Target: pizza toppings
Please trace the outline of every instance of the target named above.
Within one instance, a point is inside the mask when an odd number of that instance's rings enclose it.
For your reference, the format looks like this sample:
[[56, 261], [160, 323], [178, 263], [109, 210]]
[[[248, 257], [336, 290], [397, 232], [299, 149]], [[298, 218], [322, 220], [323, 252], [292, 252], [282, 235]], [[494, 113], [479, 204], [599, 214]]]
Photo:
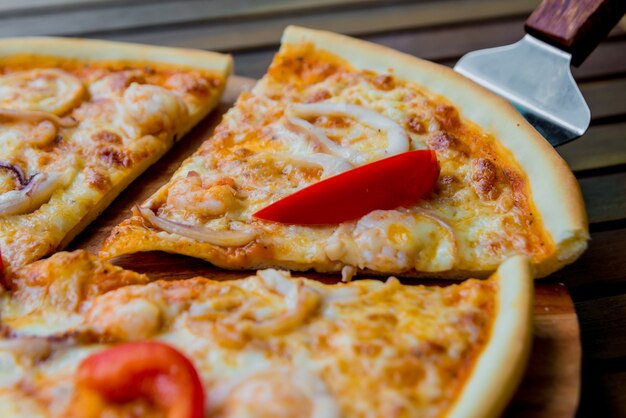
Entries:
[[79, 124], [75, 119], [68, 117], [61, 118], [53, 113], [42, 111], [20, 110], [4, 109], [0, 109], [0, 119], [22, 120], [35, 122], [44, 120], [52, 123], [57, 127], [70, 128], [75, 127]]
[[182, 98], [175, 93], [159, 86], [132, 83], [124, 92], [123, 97], [123, 104], [125, 111], [124, 116], [128, 118], [131, 123], [139, 127], [140, 135], [157, 134], [163, 131], [172, 132], [176, 130], [180, 124], [187, 120], [188, 116], [188, 110], [186, 105]]
[[327, 385], [320, 377], [304, 368], [282, 367], [274, 367], [247, 376], [224, 390], [225, 394], [220, 396], [216, 417], [223, 418], [254, 417], [265, 418], [271, 417], [294, 418], [339, 418], [342, 414], [338, 403], [328, 390]]
[[376, 112], [361, 106], [347, 104], [322, 102], [324, 103], [294, 104], [288, 107], [285, 113], [288, 124], [309, 134], [321, 148], [330, 153], [346, 159], [357, 166], [368, 161], [362, 153], [342, 146], [331, 140], [319, 129], [302, 118], [307, 118], [323, 116], [339, 116], [352, 118], [367, 126], [371, 127], [379, 132], [385, 132], [387, 136], [387, 145], [382, 152], [385, 157], [408, 151], [409, 147], [409, 138], [405, 130], [393, 120]]
[[[386, 415], [444, 416], [463, 388], [483, 350], [490, 342], [498, 315], [520, 312], [520, 320], [529, 321], [528, 311], [531, 301], [528, 295], [520, 300], [523, 312], [509, 303], [499, 303], [499, 283], [506, 282], [529, 292], [532, 281], [526, 268], [510, 280], [470, 280], [451, 286], [408, 286], [393, 278], [386, 280], [361, 280], [346, 284], [329, 284], [290, 275], [285, 271], [264, 270], [245, 278], [221, 280], [202, 278], [150, 281], [148, 277], [107, 264], [84, 250], [71, 253], [62, 252], [16, 271], [10, 290], [0, 293], [0, 314], [4, 332], [0, 340], [0, 396], [9, 403], [9, 411], [21, 411], [25, 399], [49, 412], [42, 417], [174, 417], [179, 402], [211, 418], [239, 417], [243, 415], [323, 418]], [[194, 367], [206, 391], [204, 403], [197, 400], [202, 391], [193, 371]], [[500, 341], [520, 345], [520, 333]], [[0, 415], [12, 417], [5, 404], [0, 401]], [[50, 317], [59, 317], [58, 326], [50, 326]], [[155, 342], [120, 342], [148, 338]], [[523, 361], [506, 355], [504, 362]]]
[[48, 173], [39, 173], [32, 176], [20, 190], [13, 190], [0, 195], [0, 216], [5, 216], [29, 213], [37, 209], [43, 204], [48, 201], [55, 190], [65, 182], [65, 177], [63, 173], [53, 172]]
[[4, 170], [14, 177], [15, 181], [19, 183], [19, 187], [21, 188], [25, 187], [27, 182], [26, 177], [22, 169], [17, 165], [11, 164], [0, 160], [0, 169]]
[[363, 164], [367, 158], [363, 153], [340, 145], [330, 139], [319, 129], [309, 122], [303, 119], [287, 115], [286, 118], [286, 127], [304, 135], [312, 141], [316, 147], [331, 154], [349, 161], [353, 164], [358, 165]]
[[439, 166], [434, 152], [429, 150], [418, 150], [404, 153], [368, 164], [316, 183], [278, 201], [257, 212], [253, 216], [265, 220], [283, 223], [302, 224], [334, 224], [358, 218], [376, 209], [393, 209], [399, 206], [412, 205], [431, 191], [436, 183], [439, 173]]
[[290, 164], [305, 168], [321, 168], [323, 171], [322, 177], [329, 177], [349, 170], [353, 168], [352, 164], [345, 159], [344, 158], [322, 153], [301, 154], [275, 153], [255, 154], [250, 160], [264, 160], [283, 161]]
[[204, 414], [204, 392], [200, 378], [192, 363], [177, 350], [166, 344], [154, 341], [146, 341], [123, 344], [89, 356], [80, 364], [76, 374], [77, 386], [89, 392], [95, 392], [109, 402], [118, 403], [126, 402], [141, 398], [149, 401], [164, 411], [166, 418], [202, 418]]
[[[404, 210], [377, 210], [369, 213], [356, 222], [343, 223], [325, 242], [324, 251], [329, 260], [339, 260], [359, 268], [382, 271], [399, 272], [413, 269], [432, 272], [447, 270], [457, 261], [458, 253], [455, 235], [446, 229], [444, 221], [438, 217], [426, 215], [428, 211], [418, 211]], [[450, 236], [445, 236], [446, 230]]]
[[243, 246], [254, 240], [258, 233], [254, 229], [240, 230], [225, 230], [211, 229], [198, 225], [192, 225], [167, 219], [160, 216], [155, 215], [151, 209], [143, 207], [136, 206], [135, 211], [145, 220], [154, 227], [161, 229], [166, 232], [174, 234], [215, 245], [227, 247], [232, 247]]
[[192, 212], [200, 217], [213, 217], [220, 216], [233, 209], [239, 205], [235, 183], [233, 179], [229, 177], [224, 177], [215, 181], [211, 181], [201, 176], [195, 171], [189, 171], [185, 177], [177, 180], [168, 192], [168, 196], [166, 202], [169, 206], [179, 210]]
[[77, 77], [63, 70], [51, 68], [45, 69], [36, 69], [11, 73], [0, 77], [0, 108], [8, 109], [41, 111], [61, 115], [66, 113], [79, 104], [85, 93], [84, 85]]
[[283, 333], [299, 326], [315, 312], [322, 302], [321, 296], [314, 290], [305, 286], [302, 281], [295, 283], [284, 277], [279, 271], [269, 269], [258, 273], [266, 285], [270, 286], [271, 290], [277, 290], [284, 296], [286, 305], [288, 310], [282, 314], [276, 317], [250, 323], [246, 321], [240, 322], [244, 327], [245, 332], [253, 336], [260, 337], [266, 337], [275, 334]]

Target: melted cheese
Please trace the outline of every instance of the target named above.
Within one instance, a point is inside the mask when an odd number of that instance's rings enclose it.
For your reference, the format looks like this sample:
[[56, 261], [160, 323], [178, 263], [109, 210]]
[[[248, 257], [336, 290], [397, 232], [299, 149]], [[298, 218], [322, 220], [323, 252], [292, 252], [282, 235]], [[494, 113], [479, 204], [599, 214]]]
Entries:
[[[15, 267], [40, 258], [54, 251], [85, 217], [101, 209], [102, 203], [167, 149], [177, 137], [219, 94], [225, 74], [146, 65], [142, 63], [84, 62], [52, 58], [15, 56], [3, 59], [0, 69], [0, 161], [20, 167], [27, 178], [72, 171], [72, 179], [59, 185], [25, 210], [2, 211], [0, 218], [0, 245], [6, 265]], [[4, 202], [20, 195], [15, 184], [6, 180], [4, 171], [0, 180], [0, 201]]]
[[[342, 285], [326, 285], [273, 270], [260, 271], [254, 276], [234, 281], [214, 281], [202, 278], [179, 281], [159, 281], [143, 285], [146, 276], [108, 266], [84, 252], [60, 253], [17, 272], [12, 292], [0, 296], [0, 318], [10, 337], [0, 338], [0, 396], [6, 417], [19, 416], [16, 408], [32, 408], [47, 417], [63, 417], [74, 396], [74, 373], [82, 358], [113, 343], [139, 339], [156, 339], [172, 344], [188, 356], [198, 370], [207, 391], [206, 417], [313, 417], [317, 418], [385, 416], [393, 413], [408, 417], [441, 417], [463, 385], [469, 370], [489, 337], [495, 306], [496, 282], [471, 280], [447, 287], [404, 286], [392, 278], [384, 282], [365, 280]], [[33, 336], [29, 327], [22, 326], [25, 311], [30, 323], [41, 322], [43, 331], [51, 316], [65, 314], [78, 318]], [[132, 404], [102, 406], [110, 413], [122, 417], [132, 416]], [[264, 327], [264, 332], [255, 332], [256, 327]]]
[[[158, 249], [201, 257], [221, 266], [234, 268], [268, 265], [301, 269], [314, 268], [320, 271], [340, 271], [346, 266], [386, 273], [410, 274], [431, 272], [443, 275], [451, 271], [490, 271], [510, 255], [522, 253], [538, 262], [555, 250], [536, 214], [525, 175], [514, 160], [489, 133], [460, 115], [454, 105], [428, 91], [426, 87], [404, 81], [389, 75], [354, 69], [348, 62], [304, 44], [283, 46], [265, 76], [252, 91], [243, 93], [234, 107], [225, 114], [213, 137], [186, 161], [170, 182], [145, 203], [165, 218], [217, 229], [233, 229], [233, 225], [252, 224], [260, 232], [253, 245], [221, 252], [175, 234], [165, 234], [146, 228], [140, 217], [135, 217], [118, 227], [104, 244], [102, 256], [111, 257], [130, 252]], [[434, 149], [441, 167], [441, 175], [432, 194], [409, 208], [367, 214], [361, 219], [337, 225], [308, 227], [256, 221], [252, 214], [272, 203], [326, 177], [324, 171], [302, 163], [299, 156], [325, 154], [356, 165], [382, 158], [390, 145], [386, 130], [396, 132], [411, 149]], [[238, 203], [232, 206], [226, 198], [214, 200], [210, 185], [220, 178], [229, 178]], [[200, 190], [179, 187], [187, 174], [192, 172], [198, 175], [202, 184]], [[220, 209], [210, 214], [202, 204], [210, 204]], [[176, 204], [190, 198], [202, 200], [188, 205]], [[363, 120], [362, 115], [379, 115], [373, 120]]]
[[28, 110], [49, 112], [58, 115], [62, 115], [77, 105], [83, 97], [85, 90], [81, 80], [66, 71], [48, 68], [49, 69], [34, 69], [26, 71], [13, 72], [0, 77], [0, 108], [16, 110]]

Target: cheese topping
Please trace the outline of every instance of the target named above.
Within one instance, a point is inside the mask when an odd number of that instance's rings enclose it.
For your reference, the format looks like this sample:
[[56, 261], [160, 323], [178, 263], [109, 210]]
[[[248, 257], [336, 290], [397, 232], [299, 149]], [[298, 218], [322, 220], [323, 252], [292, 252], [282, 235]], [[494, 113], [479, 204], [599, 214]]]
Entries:
[[28, 184], [20, 190], [13, 190], [0, 195], [0, 215], [14, 215], [32, 212], [48, 200], [54, 191], [65, 182], [64, 176], [60, 173], [51, 173], [37, 174], [30, 179]]
[[[242, 93], [235, 106], [226, 113], [214, 134], [145, 205], [168, 219], [214, 230], [253, 227], [258, 233], [252, 245], [216, 251], [198, 242], [192, 247], [177, 242], [181, 237], [171, 236], [164, 240], [157, 228], [147, 231], [141, 218], [135, 217], [117, 227], [103, 246], [103, 257], [156, 248], [204, 258], [217, 265], [234, 268], [270, 265], [301, 269], [315, 268], [319, 271], [341, 271], [346, 265], [385, 273], [410, 274], [436, 273], [443, 276], [452, 271], [489, 271], [514, 254], [525, 254], [538, 263], [555, 252], [554, 243], [546, 232], [532, 200], [528, 180], [513, 156], [486, 131], [461, 115], [453, 104], [422, 86], [395, 77], [393, 73], [379, 74], [355, 68], [347, 61], [304, 43], [283, 45], [267, 73], [250, 92]], [[257, 221], [252, 214], [276, 201], [335, 173], [400, 152], [429, 148], [436, 152], [442, 172], [432, 193], [412, 206], [384, 212], [373, 212], [358, 220], [335, 225], [309, 227]], [[211, 185], [228, 178], [228, 193], [214, 193]], [[203, 195], [197, 194], [187, 177], [196, 173]], [[310, 164], [312, 157], [320, 162]], [[334, 202], [319, 202], [331, 206]]]
[[86, 92], [80, 79], [69, 73], [59, 69], [48, 68], [46, 69], [34, 69], [6, 74], [0, 77], [0, 108], [9, 109], [39, 111], [49, 112], [58, 115], [63, 115], [79, 104]]
[[409, 147], [408, 135], [402, 127], [391, 119], [361, 106], [331, 103], [317, 103], [313, 104], [295, 104], [288, 107], [285, 112], [288, 121], [292, 124], [309, 131], [319, 142], [324, 149], [338, 156], [348, 159], [355, 165], [359, 165], [369, 161], [363, 154], [350, 150], [338, 145], [332, 141], [315, 126], [302, 119], [293, 117], [293, 115], [306, 118], [325, 116], [337, 116], [354, 118], [363, 125], [372, 127], [378, 132], [385, 132], [387, 136], [387, 146], [381, 150], [378, 158], [385, 157], [408, 151]]
[[28, 185], [18, 185], [7, 170], [0, 170], [0, 245], [5, 263], [11, 267], [38, 259], [54, 251], [88, 214], [99, 210], [106, 199], [167, 149], [180, 134], [219, 92], [224, 78], [223, 74], [142, 63], [105, 61], [78, 61], [62, 58], [23, 56], [4, 57], [0, 69], [0, 162], [23, 170], [25, 179], [33, 179]]
[[[12, 281], [12, 290], [0, 296], [0, 315], [5, 336], [0, 339], [0, 385], [0, 415], [14, 414], [18, 403], [43, 410], [42, 417], [61, 417], [74, 395], [74, 374], [79, 362], [89, 354], [126, 340], [155, 339], [174, 345], [193, 361], [207, 392], [206, 417], [367, 417], [372, 415], [441, 416], [459, 392], [489, 336], [496, 307], [497, 282], [472, 280], [446, 287], [404, 286], [392, 278], [385, 282], [366, 280], [329, 286], [274, 270], [259, 271], [256, 275], [239, 280], [215, 281], [202, 278], [146, 283], [146, 276], [109, 266], [83, 252], [58, 253], [19, 271]], [[103, 413], [133, 416], [132, 409], [146, 406], [132, 402], [127, 404], [105, 404]], [[45, 329], [51, 318], [64, 315], [76, 318]], [[31, 331], [34, 322], [44, 325], [36, 337]]]

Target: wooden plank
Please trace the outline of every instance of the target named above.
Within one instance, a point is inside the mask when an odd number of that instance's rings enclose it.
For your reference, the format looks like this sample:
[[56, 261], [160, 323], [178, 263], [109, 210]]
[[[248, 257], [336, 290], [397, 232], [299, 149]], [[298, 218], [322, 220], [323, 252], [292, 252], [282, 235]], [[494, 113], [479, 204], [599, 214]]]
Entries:
[[589, 359], [583, 358], [583, 364], [582, 377], [583, 381], [580, 407], [577, 413], [577, 417], [623, 417], [626, 404], [626, 391], [623, 390], [626, 386], [626, 371], [622, 368], [608, 369]]
[[387, 33], [361, 36], [364, 39], [390, 47], [417, 57], [433, 61], [457, 60], [465, 53], [476, 50], [500, 46], [516, 42], [524, 36], [524, 18], [511, 19], [484, 22], [479, 25], [474, 24], [451, 27], [438, 27], [425, 30], [415, 29], [398, 33]]
[[[626, 402], [626, 391], [623, 389], [626, 388], [626, 371], [621, 371], [617, 373], [609, 373], [600, 377], [600, 389], [602, 392], [601, 398], [607, 412], [604, 416], [609, 417], [623, 417], [625, 412]], [[594, 413], [596, 414], [599, 412], [597, 408]], [[594, 415], [598, 417], [602, 415]]]
[[22, 12], [54, 8], [64, 8], [70, 6], [80, 6], [100, 4], [106, 4], [117, 3], [121, 0], [18, 0], [20, 1], [12, 0], [0, 0], [0, 12], [4, 13], [21, 11]]
[[595, 78], [615, 76], [626, 74], [626, 40], [620, 39], [621, 40], [607, 41], [602, 43], [597, 47], [580, 67], [572, 67], [572, 73], [576, 80], [580, 81]]
[[565, 282], [574, 300], [581, 301], [618, 293], [626, 293], [626, 227], [605, 231], [592, 233], [587, 251], [574, 263], [551, 275], [549, 279]]
[[[382, 44], [401, 51], [421, 58], [442, 63], [451, 66], [463, 55], [471, 51], [505, 45], [518, 41], [524, 34], [524, 19], [513, 19], [504, 21], [486, 22], [480, 25], [472, 25], [456, 27], [434, 28], [427, 31], [415, 31], [367, 36], [362, 37], [370, 41]], [[626, 73], [626, 39], [602, 42], [581, 67], [571, 69], [577, 80], [604, 77]]]
[[617, 116], [626, 115], [626, 87], [626, 78], [621, 79], [595, 82], [591, 83], [584, 83], [580, 86], [582, 93], [586, 100], [592, 112], [592, 120]]
[[89, 8], [68, 9], [61, 12], [39, 14], [31, 13], [0, 19], [0, 36], [47, 35], [78, 35], [86, 33], [100, 33], [128, 29], [136, 30], [143, 27], [191, 22], [219, 20], [257, 16], [275, 13], [301, 12], [328, 6], [344, 6], [356, 2], [368, 4], [379, 4], [382, 0], [277, 0], [258, 2], [223, 0], [214, 0], [210, 2], [202, 0], [170, 1], [156, 2], [114, 3], [96, 10]]
[[607, 360], [626, 357], [626, 294], [619, 295], [578, 302], [575, 304], [579, 317], [582, 337], [585, 349], [585, 357], [591, 359]]
[[557, 150], [562, 157], [567, 161], [573, 171], [591, 170], [606, 167], [616, 166], [626, 164], [626, 123], [616, 123], [618, 124], [603, 125], [591, 127], [587, 133], [582, 137], [565, 145], [558, 147]]
[[[537, 285], [535, 296], [535, 327], [532, 351], [527, 372], [512, 402], [504, 415], [506, 417], [571, 417], [578, 406], [581, 353], [574, 347], [579, 347], [579, 332], [577, 320], [570, 299], [563, 296], [568, 293], [563, 286], [555, 285]], [[558, 377], [553, 373], [554, 368], [560, 370]], [[551, 398], [559, 400], [554, 402]]]
[[160, 27], [139, 32], [125, 33], [118, 32], [106, 33], [91, 33], [102, 38], [206, 49], [229, 50], [276, 45], [284, 28], [290, 24], [300, 25], [329, 30], [354, 35], [453, 24], [478, 20], [502, 18], [512, 16], [526, 15], [538, 4], [537, 0], [518, 0], [514, 2], [503, 2], [499, 0], [441, 0], [434, 2], [396, 3], [359, 9], [358, 13], [350, 9], [323, 10], [289, 15], [277, 15], [242, 21], [213, 21], [208, 24], [202, 23], [182, 25], [173, 27]]
[[[514, 42], [523, 36], [522, 21], [516, 20], [512, 22], [499, 22], [486, 23], [480, 26], [466, 26], [443, 29], [432, 29], [427, 31], [407, 32], [390, 34], [363, 36], [363, 39], [381, 44], [421, 58], [451, 66], [464, 54], [474, 50], [488, 48]], [[580, 68], [573, 68], [573, 73], [578, 82], [586, 80], [613, 77], [626, 74], [626, 40], [618, 42], [604, 42], [598, 48]], [[270, 62], [277, 48], [273, 47], [258, 50], [244, 51], [234, 54], [237, 74], [248, 77], [257, 78], [262, 76]]]
[[579, 180], [580, 185], [587, 208], [589, 223], [594, 223], [607, 222], [626, 219], [626, 172], [585, 178]]

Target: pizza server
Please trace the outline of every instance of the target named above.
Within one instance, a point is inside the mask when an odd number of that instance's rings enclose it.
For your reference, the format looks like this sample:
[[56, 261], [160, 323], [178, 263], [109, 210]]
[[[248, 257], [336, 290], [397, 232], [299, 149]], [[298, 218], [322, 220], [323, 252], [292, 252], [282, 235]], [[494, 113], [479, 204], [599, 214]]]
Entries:
[[589, 109], [570, 71], [570, 65], [579, 66], [626, 13], [626, 0], [544, 0], [526, 21], [525, 27], [527, 34], [518, 42], [510, 45], [471, 52], [462, 57], [455, 66], [456, 71], [510, 101], [525, 118], [555, 147], [582, 136], [589, 126], [591, 117]]

